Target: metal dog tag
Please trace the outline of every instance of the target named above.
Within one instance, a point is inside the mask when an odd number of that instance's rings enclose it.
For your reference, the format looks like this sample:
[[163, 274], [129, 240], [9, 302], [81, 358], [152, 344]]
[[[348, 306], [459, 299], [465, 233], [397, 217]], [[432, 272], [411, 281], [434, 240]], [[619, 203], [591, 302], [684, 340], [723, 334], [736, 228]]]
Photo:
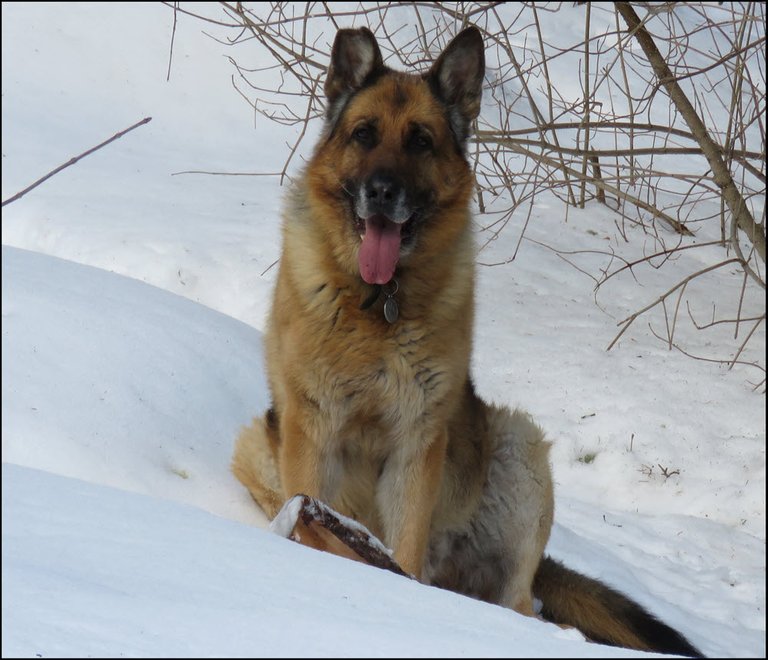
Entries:
[[392, 297], [388, 297], [384, 303], [384, 315], [386, 320], [391, 324], [395, 323], [397, 321], [399, 313], [399, 309], [396, 301]]

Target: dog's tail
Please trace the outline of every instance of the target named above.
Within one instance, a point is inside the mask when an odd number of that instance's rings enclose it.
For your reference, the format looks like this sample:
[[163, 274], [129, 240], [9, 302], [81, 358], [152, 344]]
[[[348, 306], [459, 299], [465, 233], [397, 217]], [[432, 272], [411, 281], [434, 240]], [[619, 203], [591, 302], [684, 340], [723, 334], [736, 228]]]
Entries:
[[282, 490], [277, 458], [279, 441], [278, 436], [277, 417], [271, 408], [263, 418], [254, 418], [250, 426], [242, 429], [236, 443], [231, 465], [232, 472], [245, 487], [271, 521], [280, 509], [285, 499]]
[[541, 617], [558, 624], [572, 626], [580, 630], [586, 637], [595, 642], [640, 650], [694, 657], [704, 657], [682, 635], [656, 618], [632, 600], [598, 581], [575, 572], [549, 557], [544, 556], [536, 574], [533, 587], [534, 596], [543, 602]]

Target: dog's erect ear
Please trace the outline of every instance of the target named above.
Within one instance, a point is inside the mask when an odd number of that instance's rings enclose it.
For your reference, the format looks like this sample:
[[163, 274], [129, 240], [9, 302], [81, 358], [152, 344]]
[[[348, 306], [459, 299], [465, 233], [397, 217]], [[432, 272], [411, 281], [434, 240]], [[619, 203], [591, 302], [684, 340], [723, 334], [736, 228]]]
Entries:
[[383, 69], [383, 62], [380, 50], [373, 33], [367, 27], [357, 29], [341, 29], [337, 32], [332, 49], [331, 58], [324, 89], [331, 110], [342, 100], [361, 88], [366, 80], [373, 73]]
[[479, 30], [475, 27], [469, 27], [460, 32], [447, 46], [427, 74], [427, 79], [433, 91], [448, 108], [452, 128], [459, 143], [463, 144], [469, 134], [469, 125], [478, 115], [480, 111], [485, 64], [483, 41]]

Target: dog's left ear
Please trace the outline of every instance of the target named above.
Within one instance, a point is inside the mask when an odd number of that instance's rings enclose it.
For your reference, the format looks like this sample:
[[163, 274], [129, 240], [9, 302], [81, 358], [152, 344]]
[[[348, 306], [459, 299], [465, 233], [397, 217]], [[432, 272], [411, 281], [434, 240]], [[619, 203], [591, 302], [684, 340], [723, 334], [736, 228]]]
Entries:
[[427, 74], [427, 79], [433, 91], [449, 108], [452, 127], [460, 144], [464, 142], [469, 132], [469, 125], [478, 115], [480, 111], [485, 64], [483, 39], [477, 27], [469, 27], [460, 32], [447, 46]]

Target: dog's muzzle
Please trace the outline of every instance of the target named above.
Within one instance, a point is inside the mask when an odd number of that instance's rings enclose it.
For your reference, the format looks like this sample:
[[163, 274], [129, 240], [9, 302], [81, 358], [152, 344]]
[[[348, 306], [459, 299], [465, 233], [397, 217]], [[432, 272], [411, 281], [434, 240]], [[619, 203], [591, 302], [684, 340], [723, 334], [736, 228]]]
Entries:
[[355, 198], [355, 212], [357, 216], [357, 227], [361, 237], [361, 244], [359, 250], [359, 269], [362, 279], [370, 284], [386, 284], [392, 279], [400, 257], [403, 226], [413, 217], [413, 211], [407, 199], [405, 186], [397, 177], [386, 171], [379, 171], [374, 173], [360, 185]]

